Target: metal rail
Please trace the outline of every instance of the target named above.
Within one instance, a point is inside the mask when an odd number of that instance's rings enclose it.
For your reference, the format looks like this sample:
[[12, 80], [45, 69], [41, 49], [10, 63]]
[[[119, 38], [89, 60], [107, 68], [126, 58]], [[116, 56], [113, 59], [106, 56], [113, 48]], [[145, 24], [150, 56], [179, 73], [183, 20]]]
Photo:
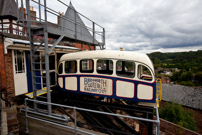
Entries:
[[28, 112], [27, 101], [34, 102], [38, 104], [47, 105], [55, 106], [60, 107], [73, 109], [74, 111], [75, 126], [74, 128], [66, 126], [52, 122], [50, 122], [46, 120], [42, 120], [40, 119], [40, 121], [44, 121], [52, 124], [64, 127], [75, 130], [75, 135], [77, 131], [88, 134], [93, 134], [88, 132], [87, 132], [83, 130], [77, 128], [77, 123], [76, 112], [79, 111], [89, 112], [94, 113], [106, 115], [120, 117], [132, 119], [143, 121], [149, 122], [156, 123], [155, 127], [156, 131], [156, 135], [159, 135], [159, 130], [160, 122], [158, 113], [158, 109], [159, 108], [155, 107], [156, 113], [156, 120], [143, 118], [131, 116], [129, 116], [118, 114], [106, 112], [99, 111], [88, 109], [77, 107], [70, 106], [57, 104], [53, 103], [46, 102], [42, 101], [35, 100], [26, 98], [25, 101], [25, 106], [26, 122], [26, 132], [30, 132], [28, 130], [28, 123], [27, 118], [30, 118], [39, 120], [39, 119], [31, 116], [29, 116]]
[[[81, 14], [71, 7], [66, 5], [66, 4], [61, 1], [55, 1], [59, 4], [65, 5], [67, 7], [72, 9], [72, 13], [76, 14], [75, 15], [75, 19], [71, 19], [66, 16], [61, 15], [60, 13], [51, 8], [47, 6], [50, 1], [46, 0], [16, 0], [17, 4], [18, 5], [16, 6], [21, 8], [21, 15], [17, 8], [18, 21], [17, 21], [19, 25], [27, 28], [30, 41], [30, 52], [31, 66], [33, 94], [33, 99], [38, 100], [36, 90], [39, 85], [43, 86], [45, 84], [41, 82], [38, 82], [35, 75], [35, 71], [45, 71], [46, 75], [45, 77], [46, 79], [45, 87], [47, 88], [47, 99], [46, 97], [47, 102], [51, 103], [50, 84], [49, 58], [50, 54], [60, 41], [61, 41], [65, 38], [71, 40], [75, 42], [88, 43], [88, 45], [101, 46], [101, 48], [104, 48], [104, 40], [105, 42], [104, 35], [104, 28], [94, 22], [88, 18]], [[35, 62], [35, 57], [38, 57], [39, 54], [37, 52], [44, 43], [44, 56], [45, 62], [43, 63], [39, 60]], [[44, 39], [38, 47], [35, 47], [34, 44], [33, 40], [34, 36], [38, 36], [39, 35], [44, 37]], [[82, 21], [78, 22], [76, 18], [79, 18], [78, 14], [82, 16], [89, 21], [92, 25], [91, 27], [87, 27]], [[33, 3], [37, 5], [38, 8], [36, 12], [38, 12], [38, 16], [33, 16], [31, 13], [30, 8]], [[56, 16], [59, 20], [60, 18], [60, 23], [56, 24], [50, 22], [50, 16], [48, 15]], [[51, 48], [49, 48], [48, 43], [48, 38], [54, 38], [54, 39], [58, 38], [54, 44]], [[35, 69], [36, 65], [41, 65], [39, 64], [45, 64], [45, 68], [41, 69]], [[52, 108], [51, 104], [47, 104], [48, 108], [48, 114], [51, 115], [52, 109]], [[70, 24], [68, 23], [72, 23], [74, 25], [75, 29], [73, 29], [66, 27], [66, 24]], [[102, 41], [98, 42], [96, 38], [96, 35], [101, 36]], [[37, 103], [35, 101], [34, 103], [34, 110], [37, 111], [38, 107]], [[99, 31], [96, 31], [95, 26], [100, 28], [103, 30]], [[82, 31], [85, 27], [86, 33], [85, 33], [76, 28], [79, 27]], [[62, 24], [62, 20], [65, 24], [63, 26]]]
[[[43, 0], [43, 3], [41, 0], [16, 0], [18, 7], [22, 7], [21, 8], [22, 12], [21, 13], [17, 10], [18, 21], [20, 26], [27, 27], [33, 27], [29, 25], [28, 26], [28, 22], [34, 22], [41, 27], [51, 24], [56, 29], [54, 30], [49, 29], [50, 26], [47, 27], [47, 31], [51, 33], [53, 35], [58, 35], [60, 33], [67, 33], [71, 31], [75, 36], [76, 37], [69, 37], [68, 34], [66, 36], [75, 40], [83, 40], [88, 43], [96, 46], [100, 46], [102, 50], [103, 49], [105, 48], [105, 29], [101, 26], [77, 11], [60, 0], [54, 0], [59, 3], [58, 4], [63, 5], [72, 10], [75, 14], [75, 19], [71, 19], [63, 15], [62, 15], [57, 11], [49, 7], [47, 7], [47, 0]], [[32, 2], [38, 6], [35, 6], [37, 11], [36, 12], [40, 13], [36, 16], [32, 16], [30, 13], [30, 2]], [[81, 16], [88, 21], [90, 25], [86, 25], [77, 21], [76, 16]], [[60, 20], [60, 24], [51, 23], [51, 22], [50, 18], [48, 14], [49, 14], [56, 17]], [[72, 29], [61, 23], [63, 22], [61, 21], [74, 24], [75, 28]], [[86, 34], [80, 30], [76, 28], [79, 28], [86, 29], [91, 33]], [[44, 9], [44, 15], [43, 17], [42, 13], [41, 9]], [[26, 8], [26, 12], [24, 12], [23, 8]], [[21, 5], [22, 6], [19, 6], [19, 1], [20, 1]], [[35, 18], [35, 21], [34, 19], [30, 19], [30, 17]], [[78, 35], [82, 35], [83, 36], [78, 36]], [[26, 5], [26, 7], [23, 6]], [[28, 2], [28, 7], [27, 5]]]

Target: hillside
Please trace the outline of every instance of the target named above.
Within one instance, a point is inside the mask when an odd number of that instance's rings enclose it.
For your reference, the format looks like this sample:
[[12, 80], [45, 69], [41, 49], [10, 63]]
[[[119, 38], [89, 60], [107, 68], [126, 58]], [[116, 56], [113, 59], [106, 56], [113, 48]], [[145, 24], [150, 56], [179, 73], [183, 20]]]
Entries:
[[[155, 71], [157, 76], [168, 76], [172, 82], [183, 85], [192, 86], [202, 86], [202, 50], [197, 50], [199, 51], [180, 52], [167, 53], [155, 52], [148, 54], [148, 55], [152, 61], [156, 70]], [[167, 73], [169, 70], [169, 74]]]

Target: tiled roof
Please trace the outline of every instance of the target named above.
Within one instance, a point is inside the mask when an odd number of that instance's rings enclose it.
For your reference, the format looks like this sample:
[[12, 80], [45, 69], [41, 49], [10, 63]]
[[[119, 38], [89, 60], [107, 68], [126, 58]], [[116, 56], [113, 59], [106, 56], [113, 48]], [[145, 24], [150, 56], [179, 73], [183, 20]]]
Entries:
[[[74, 34], [75, 34], [75, 28], [76, 26], [77, 35], [77, 39], [84, 41], [91, 42], [93, 41], [93, 37], [86, 27], [84, 23], [80, 17], [77, 12], [75, 13], [76, 10], [75, 9], [72, 4], [71, 1], [69, 5], [69, 6], [66, 11], [64, 16], [66, 16], [64, 17], [70, 19], [74, 22], [72, 22], [62, 19], [61, 24], [61, 25], [67, 29], [67, 33]], [[75, 26], [75, 20], [76, 18], [76, 23], [81, 25], [79, 25]], [[99, 42], [95, 41], [96, 44]]]
[[17, 18], [17, 5], [15, 1], [16, 0], [0, 0], [0, 16], [10, 15]]

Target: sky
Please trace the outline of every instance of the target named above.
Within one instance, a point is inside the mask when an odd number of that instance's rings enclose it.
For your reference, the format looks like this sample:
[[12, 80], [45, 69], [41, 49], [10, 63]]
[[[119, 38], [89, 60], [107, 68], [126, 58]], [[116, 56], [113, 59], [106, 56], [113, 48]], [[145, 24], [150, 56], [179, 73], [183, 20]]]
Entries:
[[[157, 0], [153, 1], [149, 0], [98, 0], [100, 1], [92, 0], [71, 0], [73, 5], [76, 10], [92, 20], [93, 21], [105, 28], [106, 36], [106, 50], [118, 50], [120, 46], [125, 48], [125, 50], [132, 51], [148, 53], [159, 51], [162, 52], [174, 52], [191, 51], [202, 50], [202, 0]], [[64, 12], [66, 11], [66, 7], [61, 5], [57, 0], [48, 0], [48, 6], [52, 8], [57, 11]], [[69, 5], [70, 0], [60, 0], [68, 5]]]

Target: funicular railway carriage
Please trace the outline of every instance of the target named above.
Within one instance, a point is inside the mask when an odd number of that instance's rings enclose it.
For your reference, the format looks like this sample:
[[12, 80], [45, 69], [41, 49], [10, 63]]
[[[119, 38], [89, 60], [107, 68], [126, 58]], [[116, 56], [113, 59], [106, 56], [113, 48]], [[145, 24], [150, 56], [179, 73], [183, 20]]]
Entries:
[[62, 56], [59, 62], [58, 73], [58, 84], [60, 88], [64, 91], [70, 91], [75, 93], [88, 94], [88, 95], [105, 97], [119, 99], [124, 99], [133, 101], [138, 102], [143, 102], [156, 103], [156, 88], [154, 68], [152, 62], [146, 54], [124, 51], [119, 51], [101, 50], [99, 51], [85, 51], [73, 53], [66, 54]]

